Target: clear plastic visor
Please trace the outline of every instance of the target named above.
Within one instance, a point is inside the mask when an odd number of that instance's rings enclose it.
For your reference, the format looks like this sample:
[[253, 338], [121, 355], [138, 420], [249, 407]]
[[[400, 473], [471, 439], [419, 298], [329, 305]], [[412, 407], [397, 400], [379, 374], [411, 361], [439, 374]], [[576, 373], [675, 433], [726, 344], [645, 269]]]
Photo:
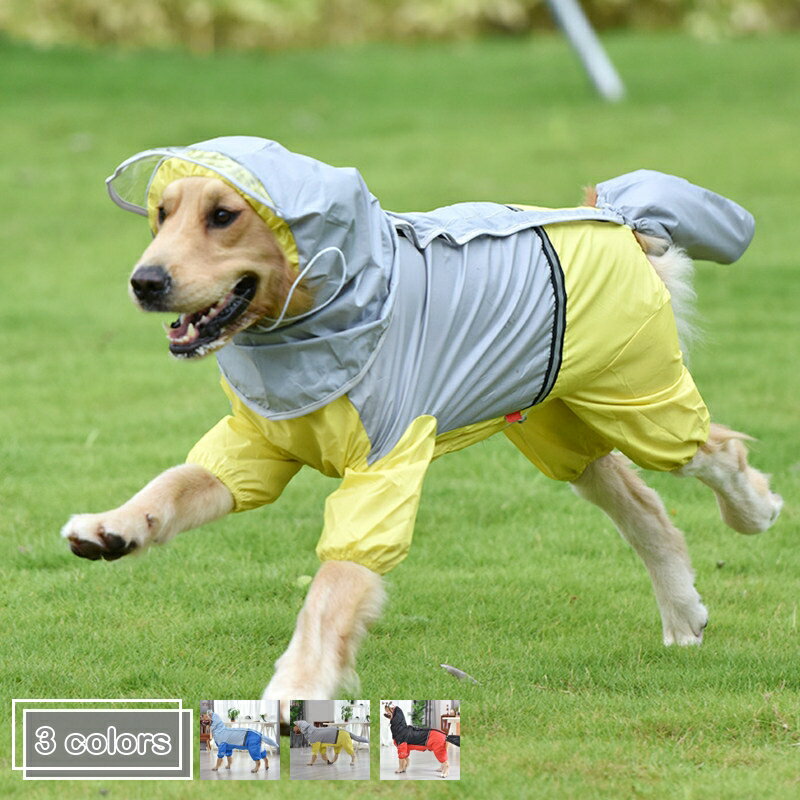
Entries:
[[152, 181], [156, 174], [160, 165], [166, 160], [174, 157], [214, 172], [226, 181], [259, 203], [266, 205], [274, 211], [273, 201], [258, 179], [249, 170], [223, 154], [210, 151], [196, 151], [189, 148], [164, 148], [140, 153], [121, 163], [106, 182], [111, 199], [123, 209], [147, 216], [148, 198]]

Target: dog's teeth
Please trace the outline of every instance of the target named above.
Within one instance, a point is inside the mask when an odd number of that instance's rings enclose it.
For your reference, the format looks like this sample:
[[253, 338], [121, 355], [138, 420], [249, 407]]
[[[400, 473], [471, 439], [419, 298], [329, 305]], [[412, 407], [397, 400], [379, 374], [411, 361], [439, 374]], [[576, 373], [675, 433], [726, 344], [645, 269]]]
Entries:
[[184, 337], [186, 341], [190, 341], [198, 336], [198, 331], [194, 324], [195, 323], [190, 323], [187, 329], [187, 333], [185, 337]]

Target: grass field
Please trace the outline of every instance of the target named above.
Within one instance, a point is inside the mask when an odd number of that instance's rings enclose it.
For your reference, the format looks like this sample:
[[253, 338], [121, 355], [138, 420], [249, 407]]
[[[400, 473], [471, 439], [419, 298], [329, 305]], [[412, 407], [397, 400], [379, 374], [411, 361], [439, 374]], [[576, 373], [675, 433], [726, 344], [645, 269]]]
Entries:
[[[187, 143], [227, 132], [263, 135], [332, 163], [357, 165], [386, 208], [409, 211], [472, 198], [556, 205], [576, 203], [582, 185], [644, 166], [680, 174], [741, 201], [758, 219], [758, 236], [736, 266], [699, 265], [696, 285], [708, 335], [692, 356], [693, 373], [716, 419], [756, 435], [752, 461], [771, 474], [787, 505], [779, 525], [759, 538], [740, 537], [720, 524], [712, 496], [698, 484], [649, 475], [687, 536], [711, 622], [701, 649], [663, 649], [656, 606], [644, 569], [600, 513], [535, 472], [502, 437], [435, 463], [428, 478], [411, 555], [389, 578], [390, 603], [360, 653], [363, 697], [460, 697], [463, 703], [462, 781], [458, 784], [315, 784], [317, 795], [500, 798], [788, 798], [800, 796], [800, 556], [797, 507], [800, 472], [797, 228], [800, 110], [800, 39], [788, 36], [706, 45], [673, 35], [609, 38], [609, 50], [628, 82], [629, 101], [614, 107], [596, 101], [564, 42], [557, 38], [199, 58], [180, 55], [38, 50], [0, 42], [0, 283], [0, 329], [5, 343], [0, 365], [0, 535], [2, 726], [0, 796], [35, 798], [153, 798], [307, 796], [308, 787], [158, 783], [24, 783], [8, 770], [11, 697], [180, 697], [195, 708], [201, 698], [258, 697], [290, 633], [304, 596], [295, 579], [316, 569], [314, 550], [330, 480], [303, 471], [275, 506], [213, 524], [138, 558], [95, 564], [74, 558], [57, 535], [68, 514], [116, 506], [164, 467], [180, 461], [196, 439], [227, 410], [214, 363], [183, 364], [170, 360], [158, 320], [135, 312], [124, 291], [129, 268], [149, 237], [145, 222], [112, 206], [102, 181], [122, 158], [150, 146]], [[475, 674], [481, 685], [461, 685], [438, 669], [443, 661]]]

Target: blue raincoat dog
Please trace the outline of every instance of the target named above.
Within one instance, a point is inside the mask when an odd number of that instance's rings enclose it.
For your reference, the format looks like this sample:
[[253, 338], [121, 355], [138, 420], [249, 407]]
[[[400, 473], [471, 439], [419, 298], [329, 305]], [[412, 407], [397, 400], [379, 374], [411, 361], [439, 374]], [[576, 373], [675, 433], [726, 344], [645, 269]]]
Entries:
[[268, 768], [268, 756], [264, 744], [271, 746], [277, 751], [279, 747], [275, 741], [254, 729], [246, 728], [232, 728], [227, 726], [219, 715], [215, 711], [212, 715], [211, 733], [218, 748], [218, 755], [217, 766], [213, 769], [218, 769], [223, 758], [226, 757], [230, 760], [235, 749], [247, 750], [252, 760], [257, 763], [263, 758], [265, 764], [265, 769]]

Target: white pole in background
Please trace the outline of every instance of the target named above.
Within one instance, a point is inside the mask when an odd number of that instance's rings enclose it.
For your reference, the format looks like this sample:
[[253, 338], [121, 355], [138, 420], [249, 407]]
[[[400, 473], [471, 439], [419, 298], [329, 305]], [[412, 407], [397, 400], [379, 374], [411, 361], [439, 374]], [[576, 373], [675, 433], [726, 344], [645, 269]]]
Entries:
[[566, 35], [581, 60], [595, 87], [602, 97], [609, 101], [619, 101], [625, 96], [625, 89], [619, 75], [607, 55], [595, 32], [591, 26], [578, 0], [548, 0], [548, 4], [555, 19]]

